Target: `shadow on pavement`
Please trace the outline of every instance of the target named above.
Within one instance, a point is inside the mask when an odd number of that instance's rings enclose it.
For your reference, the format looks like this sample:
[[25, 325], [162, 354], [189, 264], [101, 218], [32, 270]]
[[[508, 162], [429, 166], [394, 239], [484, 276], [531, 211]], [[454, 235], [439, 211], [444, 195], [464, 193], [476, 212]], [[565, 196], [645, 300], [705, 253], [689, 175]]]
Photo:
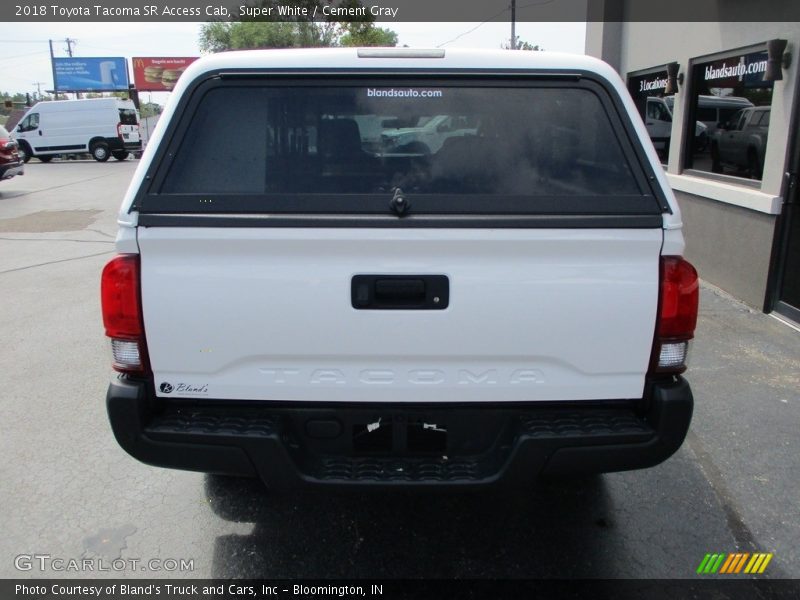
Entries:
[[568, 577], [607, 576], [610, 557], [605, 544], [612, 538], [609, 499], [602, 477], [545, 484], [533, 491], [462, 493], [337, 493], [276, 493], [266, 490], [259, 481], [206, 476], [206, 493], [214, 512], [224, 520], [253, 523], [251, 535], [227, 535], [216, 538], [213, 555], [212, 578], [461, 578]]

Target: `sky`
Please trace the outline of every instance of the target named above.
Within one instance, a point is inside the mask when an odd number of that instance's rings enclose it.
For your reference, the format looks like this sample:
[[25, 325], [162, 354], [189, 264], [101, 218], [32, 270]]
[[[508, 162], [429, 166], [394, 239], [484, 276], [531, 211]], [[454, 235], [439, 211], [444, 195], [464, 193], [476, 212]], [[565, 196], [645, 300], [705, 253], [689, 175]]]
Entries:
[[[53, 39], [54, 56], [67, 56], [65, 38], [74, 39], [73, 54], [80, 57], [105, 56], [195, 56], [200, 54], [198, 41], [201, 23], [0, 23], [0, 92], [36, 92], [38, 81], [42, 90], [52, 89], [52, 72], [50, 64], [48, 39]], [[510, 39], [510, 22], [483, 23], [385, 23], [380, 25], [398, 32], [399, 44], [414, 47], [461, 47], [498, 48]], [[584, 53], [585, 23], [517, 23], [516, 32], [521, 39], [550, 51]], [[166, 100], [167, 93], [152, 93], [151, 101], [162, 103]]]

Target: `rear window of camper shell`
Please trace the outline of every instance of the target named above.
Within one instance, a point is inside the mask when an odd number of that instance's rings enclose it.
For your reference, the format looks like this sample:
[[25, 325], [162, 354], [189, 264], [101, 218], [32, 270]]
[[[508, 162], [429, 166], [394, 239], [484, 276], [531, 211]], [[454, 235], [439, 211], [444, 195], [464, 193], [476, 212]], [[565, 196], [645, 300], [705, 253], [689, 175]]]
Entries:
[[442, 79], [320, 81], [253, 78], [213, 79], [198, 86], [163, 139], [160, 155], [152, 162], [157, 170], [139, 207], [144, 212], [314, 212], [321, 213], [386, 212], [387, 201], [399, 190], [425, 212], [556, 214], [573, 212], [597, 214], [658, 214], [662, 212], [635, 146], [631, 125], [600, 84], [585, 80], [552, 81]]

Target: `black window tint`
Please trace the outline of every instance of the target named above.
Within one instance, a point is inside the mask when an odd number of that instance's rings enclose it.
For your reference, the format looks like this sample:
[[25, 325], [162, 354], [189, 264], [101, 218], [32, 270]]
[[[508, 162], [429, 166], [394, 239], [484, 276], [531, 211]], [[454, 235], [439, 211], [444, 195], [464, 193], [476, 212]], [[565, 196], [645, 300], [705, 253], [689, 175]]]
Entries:
[[[755, 178], [757, 174], [752, 167], [751, 153], [746, 152], [747, 145], [741, 135], [724, 135], [723, 129], [729, 133], [745, 131], [758, 126], [758, 115], [751, 112], [742, 113], [741, 109], [770, 104], [773, 92], [773, 82], [763, 80], [768, 62], [768, 52], [764, 49], [755, 47], [743, 53], [731, 53], [726, 56], [697, 60], [689, 68], [686, 128], [684, 134], [695, 142], [683, 145], [683, 167], [694, 170], [722, 174], [727, 176]], [[695, 120], [706, 122], [710, 126], [705, 136], [697, 135]], [[709, 108], [717, 109], [718, 114], [716, 119], [704, 111]]]
[[730, 121], [735, 122], [738, 117], [737, 113], [741, 109], [721, 108], [719, 111], [719, 118], [721, 122], [726, 122]]
[[749, 115], [752, 111], [747, 110], [742, 112], [740, 116], [739, 115], [738, 121], [735, 128], [736, 130], [740, 130], [744, 129], [746, 123]]
[[23, 119], [20, 124], [22, 127], [22, 131], [26, 131], [33, 130], [38, 128], [39, 120], [39, 113], [32, 113]]
[[649, 101], [647, 104], [647, 117], [653, 119], [660, 121], [671, 122], [672, 120], [671, 115], [663, 104], [658, 101]]
[[426, 87], [397, 89], [382, 87], [244, 87], [224, 86], [209, 90], [201, 99], [160, 190], [164, 194], [385, 194], [400, 186], [406, 193], [482, 195], [490, 202], [492, 195], [557, 196], [637, 195], [642, 194], [603, 105], [596, 94], [583, 88], [506, 88]]
[[697, 111], [697, 120], [705, 122], [716, 122], [717, 118], [717, 113], [716, 109], [712, 108], [704, 107], [700, 107]]
[[120, 123], [126, 125], [134, 125], [138, 124], [138, 121], [136, 111], [132, 109], [119, 109]]
[[267, 170], [273, 175], [273, 179], [281, 177], [276, 164], [267, 164], [268, 102], [269, 90], [257, 88], [219, 88], [206, 94], [191, 122], [187, 133], [163, 187], [163, 192], [200, 193], [223, 192], [249, 192], [256, 193], [266, 191]]

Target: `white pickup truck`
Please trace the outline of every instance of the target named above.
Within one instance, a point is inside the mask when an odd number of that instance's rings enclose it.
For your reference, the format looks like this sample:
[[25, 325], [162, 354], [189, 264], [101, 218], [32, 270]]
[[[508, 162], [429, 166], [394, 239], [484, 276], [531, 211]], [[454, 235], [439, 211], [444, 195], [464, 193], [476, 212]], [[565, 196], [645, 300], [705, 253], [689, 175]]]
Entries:
[[[679, 448], [689, 427], [694, 399], [682, 373], [697, 317], [698, 281], [694, 268], [684, 260], [680, 213], [643, 124], [620, 78], [608, 65], [587, 57], [534, 52], [391, 49], [235, 51], [201, 58], [186, 70], [171, 96], [121, 205], [116, 256], [102, 272], [103, 318], [118, 375], [110, 384], [106, 402], [113, 432], [125, 451], [151, 465], [261, 478], [270, 486], [477, 486], [531, 483], [541, 476], [645, 468], [662, 462]], [[359, 130], [358, 120], [411, 120], [447, 114], [466, 116], [477, 126], [472, 134], [448, 138], [436, 152], [398, 155], [370, 151]]]

